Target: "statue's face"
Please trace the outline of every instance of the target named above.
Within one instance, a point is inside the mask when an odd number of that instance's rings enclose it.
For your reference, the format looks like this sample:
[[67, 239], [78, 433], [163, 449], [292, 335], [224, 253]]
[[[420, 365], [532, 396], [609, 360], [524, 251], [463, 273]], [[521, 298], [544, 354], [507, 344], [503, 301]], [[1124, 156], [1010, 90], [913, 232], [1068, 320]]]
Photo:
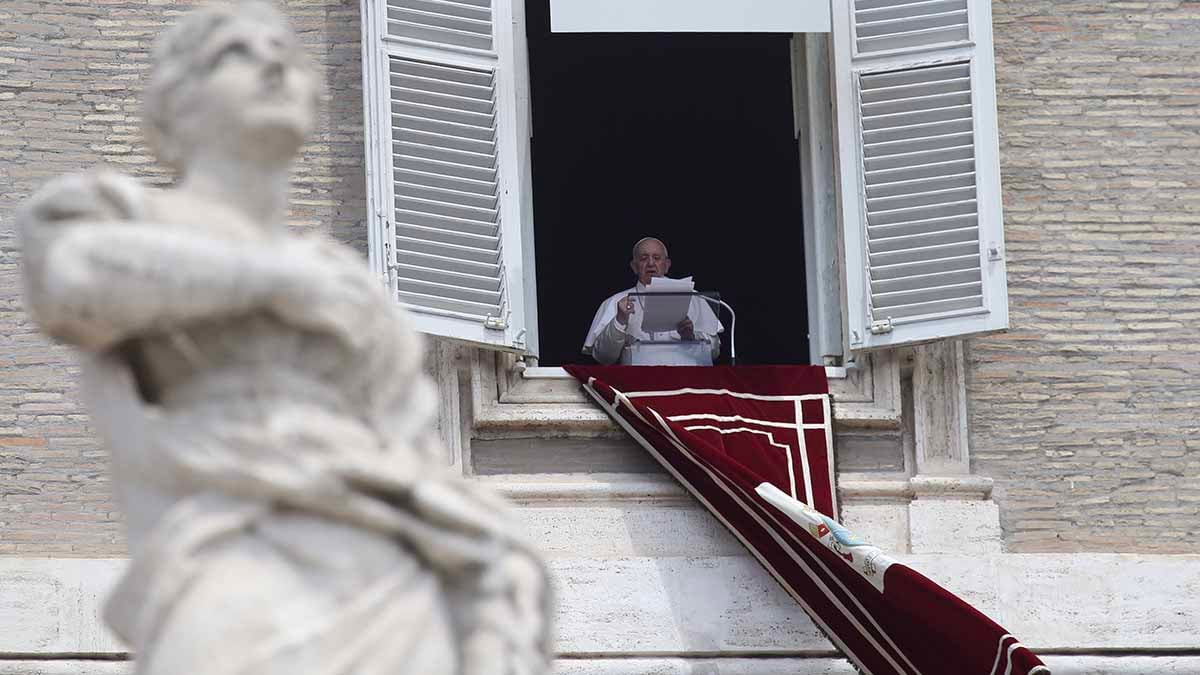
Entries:
[[226, 151], [236, 158], [268, 162], [289, 160], [314, 128], [319, 83], [300, 50], [295, 36], [286, 28], [248, 18], [238, 18], [221, 25], [197, 51], [195, 81], [175, 107], [178, 118], [173, 125], [176, 133], [183, 135], [193, 152]]

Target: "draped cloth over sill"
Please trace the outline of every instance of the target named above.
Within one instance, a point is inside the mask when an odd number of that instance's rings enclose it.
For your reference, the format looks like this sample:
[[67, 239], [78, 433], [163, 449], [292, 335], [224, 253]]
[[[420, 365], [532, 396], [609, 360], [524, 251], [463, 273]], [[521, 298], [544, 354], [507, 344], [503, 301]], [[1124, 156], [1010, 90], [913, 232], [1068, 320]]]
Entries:
[[878, 675], [1048, 675], [1040, 660], [996, 623], [934, 582], [853, 535], [836, 521], [837, 507], [833, 473], [831, 408], [824, 368], [811, 366], [687, 367], [564, 366], [597, 402], [739, 539], [806, 612], [818, 628], [863, 672]]

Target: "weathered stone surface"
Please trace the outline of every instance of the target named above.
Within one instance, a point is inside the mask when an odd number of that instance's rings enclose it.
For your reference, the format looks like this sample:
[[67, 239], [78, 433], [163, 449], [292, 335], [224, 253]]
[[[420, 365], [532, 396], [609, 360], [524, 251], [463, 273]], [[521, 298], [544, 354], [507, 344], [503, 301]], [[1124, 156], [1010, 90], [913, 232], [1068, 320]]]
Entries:
[[983, 555], [1001, 553], [1000, 533], [996, 503], [990, 500], [960, 500], [918, 499], [908, 504], [908, 515], [910, 544], [912, 553], [961, 555], [974, 553]]
[[127, 660], [118, 661], [94, 659], [66, 659], [68, 660], [39, 661], [20, 660], [0, 661], [0, 675], [134, 675], [134, 662]]
[[742, 556], [745, 550], [733, 535], [701, 506], [685, 502], [677, 505], [645, 504], [634, 502], [571, 506], [538, 505], [521, 507], [516, 514], [523, 522], [529, 539], [538, 543], [539, 550], [549, 559], [580, 557], [583, 550], [592, 559], [644, 557]]
[[1008, 335], [968, 341], [967, 362], [972, 472], [993, 477], [1007, 548], [1018, 551], [1200, 551], [1200, 342], [1193, 333], [1200, 314], [1200, 124], [1199, 49], [1184, 48], [1200, 39], [1200, 17], [1194, 3], [1165, 0], [1142, 2], [1071, 2], [1001, 0], [993, 2], [1006, 236], [1012, 330]]
[[[726, 658], [702, 658], [560, 659], [556, 665], [556, 675], [721, 675], [855, 675], [856, 671], [846, 660], [826, 657], [750, 659]], [[1200, 671], [1200, 656], [1070, 656], [1048, 656], [1043, 659], [1056, 675], [1191, 675]], [[0, 675], [133, 675], [133, 663], [129, 661], [75, 660], [55, 661], [15, 661], [0, 661]]]
[[909, 552], [909, 515], [907, 503], [871, 503], [851, 502], [843, 500], [841, 511], [841, 522], [863, 540], [886, 551], [897, 553]]
[[0, 622], [5, 628], [0, 634], [0, 653], [37, 654], [94, 654], [115, 655], [127, 651], [100, 620], [103, 600], [127, 565], [125, 559], [52, 559], [2, 558], [0, 562]]
[[[560, 659], [555, 672], [560, 675], [850, 675], [858, 672], [844, 659], [815, 657], [807, 658], [739, 659], [735, 658], [649, 658], [610, 660], [588, 659]], [[1043, 657], [1044, 661], [1055, 675], [1191, 675], [1200, 671], [1200, 656], [1116, 656], [1106, 657], [1069, 655]], [[1, 669], [1, 675], [10, 675]]]
[[[706, 552], [696, 555], [589, 557], [581, 550], [574, 557], [558, 556], [549, 562], [558, 586], [557, 653], [572, 659], [698, 654], [736, 656], [833, 656], [833, 650], [793, 600], [749, 556]], [[995, 555], [904, 555], [901, 559], [989, 615], [1034, 650], [1096, 651], [1115, 648], [1165, 656], [1196, 647], [1195, 627], [1200, 624], [1200, 557], [1187, 555], [1097, 554], [1003, 554]], [[0, 633], [0, 653], [121, 655], [124, 650], [102, 629], [98, 616], [99, 601], [126, 563], [119, 559], [34, 559], [0, 558], [0, 619], [8, 629]], [[1143, 673], [1200, 671], [1108, 670], [1066, 670], [1070, 673], [1138, 672]], [[604, 673], [643, 672], [635, 670], [600, 670]], [[59, 592], [48, 594], [45, 589], [56, 584]]]

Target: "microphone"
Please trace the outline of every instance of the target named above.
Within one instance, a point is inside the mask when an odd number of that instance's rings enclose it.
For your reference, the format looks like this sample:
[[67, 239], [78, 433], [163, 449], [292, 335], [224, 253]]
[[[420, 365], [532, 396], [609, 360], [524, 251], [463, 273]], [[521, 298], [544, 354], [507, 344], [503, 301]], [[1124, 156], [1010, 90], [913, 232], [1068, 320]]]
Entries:
[[695, 291], [694, 294], [705, 298], [708, 302], [717, 304], [729, 311], [731, 317], [730, 332], [730, 361], [731, 365], [737, 365], [736, 346], [735, 338], [736, 330], [736, 313], [730, 305], [722, 300], [720, 292], [716, 291]]

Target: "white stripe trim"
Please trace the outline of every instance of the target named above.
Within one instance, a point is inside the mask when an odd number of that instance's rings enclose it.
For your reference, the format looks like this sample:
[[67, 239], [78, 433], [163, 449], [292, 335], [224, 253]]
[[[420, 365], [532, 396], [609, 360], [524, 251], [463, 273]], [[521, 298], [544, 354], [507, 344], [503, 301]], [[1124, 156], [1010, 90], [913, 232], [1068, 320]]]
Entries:
[[[793, 497], [809, 506], [814, 508], [815, 498], [813, 491], [812, 474], [807, 455], [806, 442], [804, 432], [802, 403], [799, 399], [794, 402], [795, 428], [801, 460], [806, 496], [806, 500], [800, 500], [793, 489]], [[831, 481], [831, 492], [836, 493], [836, 489]]]
[[[668, 417], [669, 421], [678, 422], [692, 420], [710, 420], [728, 422], [743, 422], [778, 428], [788, 428], [795, 431], [802, 464], [807, 500], [801, 500], [797, 494], [791, 452], [788, 453], [790, 485], [792, 497], [805, 503], [812, 508], [816, 508], [812, 484], [812, 472], [807, 455], [806, 440], [803, 433], [805, 429], [824, 430], [826, 443], [826, 461], [832, 514], [835, 518], [839, 514], [834, 469], [833, 446], [830, 396], [823, 394], [782, 397], [793, 402], [794, 424], [750, 418], [739, 415], [730, 415], [726, 416], [706, 413], [676, 415]], [[803, 424], [802, 400], [822, 400], [822, 424]], [[728, 390], [692, 390], [708, 392], [725, 392], [732, 396], [735, 393]], [[635, 392], [640, 395], [647, 396], [652, 392]], [[744, 397], [758, 396], [748, 394]]]
[[[825, 594], [831, 603], [840, 609], [844, 615], [860, 632], [863, 638], [874, 646], [880, 655], [899, 671], [903, 672], [902, 668], [866, 629], [862, 624], [832, 592], [828, 585], [800, 560], [794, 549], [788, 546], [775, 528], [770, 527], [759, 514], [747, 506], [743, 498], [753, 499], [743, 492], [741, 498], [734, 493], [734, 489], [741, 493], [740, 487], [736, 486], [732, 489], [718, 476], [696, 459], [687, 448], [674, 434], [659, 414], [651, 408], [647, 409], [657, 418], [662, 429], [678, 451], [704, 472], [771, 536]], [[919, 675], [919, 671], [908, 660], [903, 653], [891, 640], [886, 631], [876, 623], [870, 614], [832, 572], [814, 555], [799, 544], [801, 550], [823, 569], [826, 574], [854, 603], [858, 609], [874, 626], [899, 656]], [[777, 528], [787, 534], [777, 521], [772, 518]], [[626, 399], [625, 404], [636, 413], [630, 402]]]
[[[812, 474], [807, 455], [804, 429], [820, 429], [825, 431], [826, 441], [826, 462], [831, 495], [830, 502], [832, 512], [835, 519], [839, 513], [834, 469], [833, 440], [830, 394], [780, 395], [759, 395], [725, 389], [682, 388], [674, 390], [629, 392], [621, 394], [629, 398], [642, 397], [662, 397], [695, 394], [725, 395], [746, 400], [791, 401], [794, 406], [794, 424], [747, 418], [740, 415], [724, 416], [703, 413], [669, 416], [670, 421], [679, 421], [705, 419], [720, 421], [744, 422], [768, 426], [794, 429], [797, 435], [807, 499], [803, 501], [812, 508], [816, 508], [812, 485]], [[822, 424], [804, 424], [802, 401], [821, 400], [823, 407]], [[799, 500], [795, 484], [792, 460], [789, 452], [789, 472], [792, 497]], [[594, 378], [589, 378], [590, 385]]]
[[1006, 657], [1008, 662], [1004, 675], [1012, 675], [1013, 661], [1012, 656], [1014, 651], [1022, 645], [1014, 639], [1014, 641], [1008, 648]]
[[823, 425], [825, 430], [826, 452], [826, 460], [828, 475], [828, 483], [831, 487], [832, 517], [840, 522], [840, 513], [834, 468], [832, 416], [831, 407], [831, 396], [823, 396]]
[[[808, 613], [816, 622], [820, 623], [835, 643], [845, 652], [850, 652], [813, 613], [811, 609], [766, 560], [754, 550], [738, 532], [714, 510], [710, 503], [686, 481], [634, 427], [611, 407], [595, 389], [596, 377], [589, 377], [585, 390], [629, 433], [724, 524], [750, 551]], [[678, 451], [708, 475], [776, 540], [810, 578], [822, 588], [830, 602], [839, 609], [859, 630], [864, 639], [868, 640], [893, 666], [902, 671], [892, 658], [847, 610], [814, 573], [813, 568], [800, 561], [794, 550], [781, 543], [778, 532], [766, 526], [761, 517], [705, 466], [678, 440], [657, 411], [647, 408], [657, 417], [660, 425]], [[830, 395], [826, 394], [787, 396], [770, 396], [740, 393], [725, 389], [703, 389], [685, 388], [666, 392], [634, 392], [630, 396], [643, 397], [692, 393], [711, 394], [726, 394], [736, 398], [764, 400], [822, 400], [825, 425], [827, 461], [830, 483], [833, 489], [832, 502], [835, 509], [837, 505], [834, 473]], [[919, 674], [919, 670], [853, 594], [818, 556], [804, 547], [793, 533], [782, 525], [768, 509], [762, 509], [764, 513], [785, 536], [834, 582], [874, 627], [888, 644], [913, 672]], [[607, 384], [619, 402], [643, 423], [652, 426], [631, 403], [628, 395]], [[755, 501], [738, 486], [733, 485], [747, 499]]]
[[[695, 498], [738, 539], [769, 573], [802, 608], [812, 621], [822, 629], [823, 633], [839, 649], [858, 665], [866, 675], [872, 675], [871, 671], [862, 664], [853, 651], [849, 649], [812, 608], [787, 582], [762, 554], [755, 549], [732, 524], [728, 522], [702, 494], [677, 471], [637, 429], [617, 411], [615, 405], [611, 405], [594, 389], [594, 376], [588, 382], [584, 389], [620, 426], [636, 440]], [[645, 424], [650, 425], [640, 413], [625, 401], [634, 415]], [[619, 402], [623, 396], [619, 391], [612, 389]]]
[[[775, 427], [792, 429], [797, 427], [797, 424], [749, 418], [739, 415], [732, 415], [726, 416], [704, 413], [677, 415], [667, 417], [668, 420], [677, 422], [681, 421], [702, 420], [708, 420], [730, 422], [743, 422]], [[811, 429], [824, 429], [829, 425], [823, 424], [804, 424], [802, 428]], [[799, 401], [795, 402], [799, 406]]]
[[[721, 434], [744, 432], [759, 434], [766, 436], [770, 444], [783, 450], [786, 455], [790, 489], [792, 498], [801, 501], [797, 495], [793, 458], [790, 446], [776, 442], [771, 433], [743, 427], [728, 429], [706, 425], [684, 427], [688, 432], [703, 429], [716, 431]], [[811, 487], [807, 493], [811, 500]]]
[[997, 671], [1001, 662], [1001, 658], [1004, 653], [1004, 642], [1008, 639], [1016, 640], [1016, 638], [1010, 634], [1003, 634], [998, 643], [996, 657], [994, 661], [993, 666], [988, 675], [997, 675]]
[[[594, 378], [590, 378], [585, 390], [624, 428], [700, 501], [729, 529], [807, 612], [814, 622], [820, 625], [829, 639], [846, 654], [857, 661], [857, 665], [870, 675], [869, 671], [854, 654], [768, 562], [760, 553], [753, 548], [731, 524], [726, 521], [704, 497], [675, 470], [673, 466], [611, 406], [594, 389]], [[736, 495], [722, 480], [695, 458], [675, 436], [656, 411], [649, 409], [659, 420], [659, 424], [680, 453], [704, 472], [771, 536], [825, 594], [827, 598], [860, 632], [863, 639], [871, 643], [881, 655], [899, 671], [905, 671], [848, 610], [810, 566], [800, 560], [796, 552], [785, 543], [775, 529], [769, 527], [755, 511], [747, 506], [744, 500]], [[919, 672], [870, 614], [820, 560], [800, 544], [800, 549], [816, 563], [832, 581], [839, 586], [915, 674]], [[623, 393], [610, 386], [619, 404], [623, 403], [641, 422], [651, 426]], [[794, 540], [793, 536], [774, 521], [777, 527]]]
[[[779, 520], [767, 509], [762, 509], [766, 516], [778, 529], [786, 537], [794, 542], [799, 550], [811, 558], [813, 563], [821, 568], [824, 572], [847, 596], [884, 638], [887, 642], [914, 672], [919, 674], [919, 670], [911, 662], [886, 631], [862, 605], [858, 599], [826, 565], [820, 558], [808, 550], [791, 531], [783, 527]], [[736, 489], [748, 500], [753, 501], [750, 495], [735, 485]], [[696, 461], [685, 447], [680, 451], [695, 463]], [[748, 508], [742, 502], [743, 509]], [[833, 602], [839, 602], [835, 598]]]
[[778, 401], [811, 400], [827, 397], [827, 394], [792, 395], [761, 395], [722, 389], [681, 388], [674, 390], [628, 392], [622, 395], [630, 398], [668, 396], [673, 396], [689, 394], [700, 394], [723, 395], [750, 400]]

